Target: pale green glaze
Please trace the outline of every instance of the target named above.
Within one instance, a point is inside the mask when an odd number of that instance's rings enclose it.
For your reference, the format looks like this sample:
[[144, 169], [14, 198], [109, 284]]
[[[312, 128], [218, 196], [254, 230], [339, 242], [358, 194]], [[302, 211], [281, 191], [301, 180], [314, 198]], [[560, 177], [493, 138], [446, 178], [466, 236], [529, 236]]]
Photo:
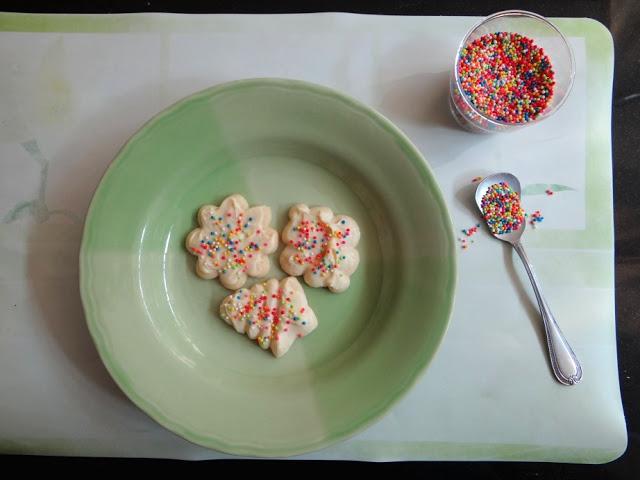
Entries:
[[[170, 108], [147, 124], [124, 148], [109, 169], [96, 192], [86, 222], [81, 252], [81, 291], [88, 324], [104, 363], [126, 394], [158, 422], [195, 443], [231, 453], [262, 456], [285, 456], [320, 448], [354, 433], [383, 414], [415, 381], [434, 354], [444, 334], [452, 306], [455, 282], [454, 238], [447, 209], [428, 165], [406, 137], [386, 119], [358, 102], [326, 88], [296, 81], [263, 79], [234, 82], [196, 94]], [[267, 204], [274, 210], [273, 226], [281, 231], [290, 205], [299, 202], [327, 206], [356, 218], [362, 230], [361, 263], [348, 291], [342, 294], [304, 287], [320, 322], [312, 335], [296, 343], [286, 356], [277, 360], [235, 332], [217, 317], [218, 304], [228, 292], [215, 281], [199, 279], [194, 272], [194, 258], [183, 249], [184, 237], [195, 225], [195, 212], [203, 203], [217, 203], [232, 192], [244, 194], [251, 204]], [[272, 265], [271, 275], [284, 276], [277, 265]]]

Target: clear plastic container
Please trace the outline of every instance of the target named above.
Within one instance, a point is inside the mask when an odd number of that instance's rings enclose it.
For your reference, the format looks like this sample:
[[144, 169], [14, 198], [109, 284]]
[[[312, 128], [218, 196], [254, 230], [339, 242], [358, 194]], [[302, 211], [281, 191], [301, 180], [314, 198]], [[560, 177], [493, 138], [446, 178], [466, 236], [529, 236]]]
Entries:
[[[517, 10], [511, 10], [496, 13], [486, 18], [472, 28], [463, 39], [457, 50], [450, 81], [450, 108], [455, 118], [462, 127], [474, 132], [487, 133], [510, 131], [540, 122], [552, 115], [562, 106], [572, 88], [575, 72], [575, 61], [570, 45], [562, 33], [551, 23], [543, 17], [534, 13]], [[549, 104], [536, 118], [527, 122], [509, 123], [491, 118], [480, 111], [471, 103], [461, 87], [458, 69], [458, 60], [462, 50], [470, 43], [484, 35], [497, 32], [513, 32], [531, 38], [548, 56], [555, 74], [555, 83], [553, 95]]]

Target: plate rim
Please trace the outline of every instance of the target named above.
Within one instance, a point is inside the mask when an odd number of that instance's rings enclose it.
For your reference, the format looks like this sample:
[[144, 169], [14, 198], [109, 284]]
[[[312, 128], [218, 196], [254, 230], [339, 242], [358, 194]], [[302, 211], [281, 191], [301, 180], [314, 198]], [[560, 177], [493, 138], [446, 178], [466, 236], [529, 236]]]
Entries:
[[[380, 420], [394, 406], [407, 395], [424, 374], [438, 352], [450, 325], [457, 287], [457, 253], [452, 219], [433, 170], [422, 154], [405, 133], [390, 120], [372, 107], [348, 95], [329, 87], [306, 81], [273, 77], [259, 77], [231, 81], [215, 85], [182, 97], [150, 118], [128, 138], [104, 172], [93, 194], [84, 222], [82, 239], [79, 254], [79, 280], [80, 294], [86, 323], [101, 360], [110, 375], [123, 393], [144, 413], [168, 430], [194, 444], [231, 455], [263, 458], [288, 457], [313, 452], [348, 439]], [[91, 248], [88, 239], [93, 224], [92, 217], [108, 178], [120, 163], [127, 152], [149, 128], [186, 104], [204, 97], [210, 97], [234, 90], [262, 86], [266, 86], [301, 90], [330, 97], [343, 103], [369, 118], [395, 138], [408, 159], [416, 169], [423, 186], [430, 187], [445, 227], [447, 255], [450, 260], [447, 265], [448, 283], [444, 291], [448, 292], [444, 313], [445, 318], [442, 328], [437, 332], [439, 336], [432, 352], [422, 356], [405, 383], [389, 394], [387, 401], [371, 412], [368, 417], [350, 428], [327, 434], [318, 441], [308, 443], [303, 446], [281, 447], [260, 447], [226, 441], [221, 438], [196, 433], [170, 419], [150, 401], [138, 393], [126, 374], [120, 370], [113, 358], [96, 322], [89, 285], [89, 260]]]

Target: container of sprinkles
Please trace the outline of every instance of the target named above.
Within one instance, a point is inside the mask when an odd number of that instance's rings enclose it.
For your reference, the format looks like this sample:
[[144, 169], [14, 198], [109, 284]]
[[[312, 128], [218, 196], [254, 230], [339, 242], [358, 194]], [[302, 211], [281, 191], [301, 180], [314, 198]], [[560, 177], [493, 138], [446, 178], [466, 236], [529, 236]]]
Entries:
[[473, 27], [461, 42], [456, 54], [450, 82], [450, 107], [453, 115], [461, 126], [473, 132], [488, 133], [509, 131], [539, 122], [556, 112], [565, 101], [572, 87], [575, 71], [574, 57], [568, 41], [557, 28], [543, 17], [533, 13], [517, 10], [510, 10], [491, 15]]

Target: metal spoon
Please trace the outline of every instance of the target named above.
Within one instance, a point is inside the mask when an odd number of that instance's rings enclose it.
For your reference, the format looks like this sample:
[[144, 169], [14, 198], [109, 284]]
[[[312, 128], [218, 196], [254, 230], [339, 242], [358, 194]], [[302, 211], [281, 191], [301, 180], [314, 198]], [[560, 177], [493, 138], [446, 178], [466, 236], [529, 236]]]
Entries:
[[[582, 367], [559, 327], [547, 303], [542, 294], [538, 281], [520, 240], [527, 223], [523, 222], [517, 230], [502, 234], [493, 234], [497, 239], [510, 243], [518, 254], [524, 265], [534, 291], [540, 310], [544, 324], [548, 348], [553, 371], [558, 381], [565, 385], [574, 385], [582, 380]], [[491, 185], [502, 182], [506, 183], [520, 196], [521, 190], [520, 183], [516, 177], [508, 173], [499, 173], [484, 178], [476, 188], [475, 199], [479, 209], [483, 214], [481, 203], [483, 197]]]

